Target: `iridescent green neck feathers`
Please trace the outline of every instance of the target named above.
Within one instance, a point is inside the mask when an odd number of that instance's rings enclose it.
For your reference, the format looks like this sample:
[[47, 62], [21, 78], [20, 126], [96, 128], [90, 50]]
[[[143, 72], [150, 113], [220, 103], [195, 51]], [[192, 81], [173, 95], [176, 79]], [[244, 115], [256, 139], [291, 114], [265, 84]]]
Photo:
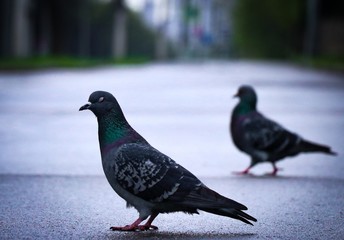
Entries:
[[98, 131], [99, 139], [101, 147], [112, 143], [119, 140], [127, 135], [130, 131], [130, 127], [123, 115], [121, 116], [116, 116], [116, 114], [112, 112], [102, 117], [98, 117], [98, 123], [99, 127]]

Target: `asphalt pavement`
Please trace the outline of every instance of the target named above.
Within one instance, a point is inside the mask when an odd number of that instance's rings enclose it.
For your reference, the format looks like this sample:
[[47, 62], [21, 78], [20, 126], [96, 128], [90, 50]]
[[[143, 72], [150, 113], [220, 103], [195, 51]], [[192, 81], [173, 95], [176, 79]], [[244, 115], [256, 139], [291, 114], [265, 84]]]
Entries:
[[[343, 159], [344, 125], [344, 79], [343, 75], [278, 63], [237, 61], [233, 62], [214, 62], [163, 64], [150, 64], [137, 66], [75, 70], [51, 70], [15, 73], [0, 73], [0, 239], [344, 239], [344, 163]], [[171, 157], [196, 175], [207, 185], [222, 194], [244, 204], [249, 208], [247, 212], [259, 220], [253, 227], [235, 220], [206, 213], [188, 215], [181, 213], [159, 215], [153, 223], [159, 227], [158, 231], [123, 233], [109, 230], [110, 226], [126, 225], [134, 221], [138, 216], [135, 209], [126, 209], [124, 201], [113, 192], [102, 172], [97, 136], [97, 125], [95, 117], [89, 112], [78, 112], [79, 107], [87, 102], [89, 94], [96, 90], [107, 90], [115, 95], [131, 125], [155, 147]], [[249, 163], [248, 157], [237, 150], [231, 142], [228, 131], [229, 115], [237, 100], [232, 98], [240, 84], [252, 84], [258, 92], [258, 107], [266, 115], [308, 139], [330, 145], [338, 153], [337, 157], [320, 154], [306, 154], [284, 160], [277, 165], [283, 169], [277, 177], [265, 176], [265, 172], [271, 171], [271, 166], [263, 164], [254, 168], [252, 176], [235, 176], [230, 172], [244, 169]]]

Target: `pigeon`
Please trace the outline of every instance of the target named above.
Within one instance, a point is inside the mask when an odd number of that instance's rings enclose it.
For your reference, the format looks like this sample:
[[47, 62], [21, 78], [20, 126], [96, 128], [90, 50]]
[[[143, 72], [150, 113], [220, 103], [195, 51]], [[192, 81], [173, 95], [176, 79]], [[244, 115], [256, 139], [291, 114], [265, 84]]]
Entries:
[[282, 126], [274, 121], [267, 118], [257, 110], [257, 95], [253, 87], [248, 85], [244, 85], [239, 87], [238, 93], [233, 96], [241, 99], [232, 112], [230, 126], [231, 137], [235, 145], [239, 150], [248, 154], [251, 158], [251, 163], [246, 169], [240, 172], [235, 172], [238, 174], [248, 174], [250, 169], [258, 163], [268, 162], [272, 163], [273, 171], [269, 174], [275, 176], [279, 170], [276, 166], [276, 162], [287, 157], [295, 156], [301, 153], [320, 152], [331, 155], [336, 155], [336, 153], [332, 151], [330, 147], [303, 139], [301, 136], [286, 129]]
[[[111, 227], [110, 229], [116, 231], [135, 231], [154, 230], [159, 229], [152, 224], [153, 220], [161, 213], [182, 212], [192, 214], [198, 214], [199, 210], [236, 219], [248, 224], [253, 225], [251, 221], [256, 222], [257, 219], [242, 211], [248, 209], [244, 205], [221, 195], [208, 187], [204, 184], [193, 174], [170, 158], [153, 147], [137, 132], [128, 123], [117, 101], [113, 95], [104, 91], [95, 91], [90, 95], [88, 103], [80, 107], [79, 111], [86, 110], [91, 110], [96, 116], [98, 123], [98, 133], [102, 163], [103, 169], [106, 177], [109, 183], [115, 192], [127, 202], [127, 207], [132, 207], [136, 208], [139, 214], [139, 218], [131, 224], [123, 227]], [[149, 217], [145, 224], [141, 225], [140, 224]]]

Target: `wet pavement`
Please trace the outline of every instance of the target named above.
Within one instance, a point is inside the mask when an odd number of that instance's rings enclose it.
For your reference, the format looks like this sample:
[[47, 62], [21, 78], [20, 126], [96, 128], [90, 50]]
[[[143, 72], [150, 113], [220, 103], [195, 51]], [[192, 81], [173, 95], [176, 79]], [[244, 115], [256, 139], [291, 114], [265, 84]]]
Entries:
[[[80, 70], [61, 70], [18, 73], [0, 73], [0, 239], [238, 239], [344, 239], [344, 163], [343, 159], [344, 125], [344, 76], [302, 68], [290, 65], [240, 61], [236, 62], [219, 62], [164, 64], [153, 64], [137, 66]], [[205, 213], [192, 216], [180, 213], [160, 215], [155, 222], [160, 231], [139, 233], [119, 233], [110, 231], [109, 226], [129, 224], [137, 218], [135, 209], [126, 209], [124, 201], [115, 194], [107, 183], [102, 171], [97, 138], [97, 125], [95, 117], [89, 112], [78, 112], [79, 107], [87, 102], [89, 94], [96, 90], [105, 90], [115, 94], [130, 124], [154, 146], [200, 177], [203, 182], [220, 193], [247, 205], [249, 213], [257, 218], [258, 222], [253, 227], [234, 220]], [[240, 84], [252, 84], [257, 90], [259, 99], [258, 108], [265, 114], [308, 139], [329, 145], [340, 154], [336, 157], [319, 154], [308, 154], [284, 160], [278, 164], [283, 170], [277, 178], [263, 176], [272, 167], [263, 164], [253, 169], [255, 176], [240, 177], [231, 175], [232, 171], [241, 170], [249, 164], [249, 158], [234, 147], [229, 137], [228, 126], [230, 112], [238, 100], [232, 98]]]

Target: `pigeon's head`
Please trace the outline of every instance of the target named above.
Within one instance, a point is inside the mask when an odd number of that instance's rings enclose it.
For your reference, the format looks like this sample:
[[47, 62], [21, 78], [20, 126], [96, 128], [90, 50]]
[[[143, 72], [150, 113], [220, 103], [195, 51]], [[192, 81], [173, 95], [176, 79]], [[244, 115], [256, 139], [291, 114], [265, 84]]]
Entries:
[[79, 111], [86, 110], [90, 110], [98, 117], [105, 116], [108, 112], [113, 111], [117, 111], [121, 112], [120, 107], [117, 101], [113, 95], [105, 91], [95, 91], [90, 95], [89, 99], [89, 103], [86, 104], [81, 107], [80, 107]]
[[239, 98], [241, 102], [244, 102], [249, 104], [253, 106], [256, 106], [257, 100], [257, 95], [253, 87], [249, 85], [243, 85], [239, 87], [238, 92], [233, 96]]

